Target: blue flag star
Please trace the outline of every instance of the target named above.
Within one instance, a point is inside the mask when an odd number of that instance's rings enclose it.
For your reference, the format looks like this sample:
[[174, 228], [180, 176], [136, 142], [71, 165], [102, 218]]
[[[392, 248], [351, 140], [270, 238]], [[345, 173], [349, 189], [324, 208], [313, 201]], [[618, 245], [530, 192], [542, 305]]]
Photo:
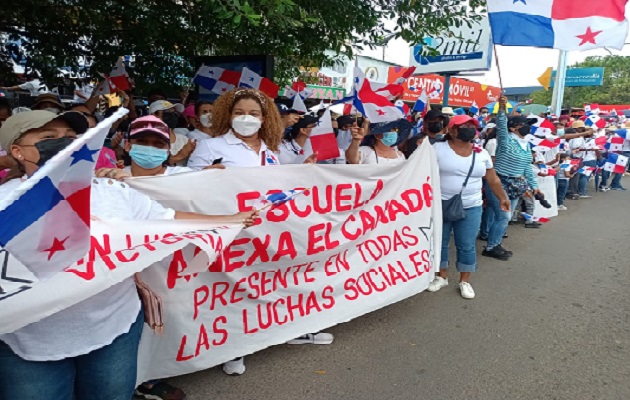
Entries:
[[527, 5], [526, 0], [513, 0], [513, 4], [520, 2], [521, 2], [525, 5]]
[[83, 145], [80, 149], [74, 152], [71, 156], [73, 159], [71, 165], [71, 166], [77, 163], [82, 160], [84, 160], [90, 162], [94, 162], [94, 154], [98, 153], [101, 149], [94, 150], [88, 149], [87, 145]]
[[250, 82], [254, 82], [254, 77], [250, 77], [249, 80]]

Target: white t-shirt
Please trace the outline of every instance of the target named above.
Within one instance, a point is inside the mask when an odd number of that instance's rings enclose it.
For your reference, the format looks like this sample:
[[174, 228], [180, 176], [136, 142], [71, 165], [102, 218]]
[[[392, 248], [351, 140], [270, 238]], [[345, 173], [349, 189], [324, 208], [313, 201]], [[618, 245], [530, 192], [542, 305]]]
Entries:
[[491, 139], [490, 138], [486, 144], [485, 149], [489, 154], [489, 155], [493, 157], [496, 156], [497, 143], [497, 139], [495, 138]]
[[[570, 149], [573, 151], [575, 149], [591, 149], [595, 147], [595, 143], [593, 138], [588, 138], [581, 137], [573, 139], [569, 142]], [[583, 159], [583, 161], [590, 161], [597, 160], [596, 151], [582, 151], [575, 154], [575, 156]]]
[[[176, 133], [175, 134], [175, 142], [171, 142], [170, 147], [170, 153], [171, 155], [175, 155], [179, 153], [183, 147], [187, 144], [189, 140], [186, 136]], [[179, 166], [184, 166], [187, 164], [188, 160], [189, 159], [185, 159], [175, 164]]]
[[[133, 278], [129, 278], [97, 294], [68, 308], [9, 334], [0, 335], [0, 339], [9, 345], [13, 351], [23, 359], [34, 361], [50, 361], [83, 355], [112, 343], [115, 338], [129, 331], [130, 327], [137, 317], [140, 310], [140, 303]], [[175, 211], [164, 207], [147, 196], [131, 188], [126, 184], [107, 179], [98, 179], [94, 178], [91, 188], [91, 214], [103, 220], [165, 220], [174, 219]], [[0, 186], [0, 198], [15, 188], [22, 182], [19, 178]]]
[[625, 139], [622, 146], [622, 151], [630, 151], [630, 137], [629, 139]]
[[190, 139], [192, 139], [198, 141], [202, 141], [211, 138], [211, 136], [197, 129], [192, 130], [194, 131], [188, 131], [186, 132], [186, 136]]
[[29, 91], [30, 95], [33, 96], [37, 96], [40, 94], [44, 93], [48, 93], [49, 91], [48, 87], [43, 83], [41, 83], [39, 79], [35, 79], [35, 80], [30, 81], [20, 85], [19, 86], [22, 90], [26, 90]]
[[278, 154], [269, 150], [263, 140], [261, 142], [261, 147], [258, 153], [241, 140], [234, 135], [230, 130], [224, 135], [219, 137], [207, 139], [197, 143], [196, 148], [189, 160], [188, 167], [196, 170], [200, 170], [213, 164], [213, 161], [221, 158], [221, 164], [227, 167], [252, 167], [272, 165], [280, 165]]
[[360, 146], [358, 152], [359, 150], [359, 164], [396, 164], [404, 162], [406, 160], [404, 154], [396, 149], [397, 158], [391, 159], [378, 156], [373, 148], [368, 146]]
[[[456, 154], [451, 148], [448, 142], [438, 142], [433, 145], [435, 151], [439, 166], [441, 193], [441, 199], [446, 200], [450, 199], [461, 191], [472, 162], [472, 154], [467, 157], [462, 157]], [[475, 165], [467, 184], [462, 193], [462, 202], [465, 209], [483, 205], [482, 194], [482, 179], [486, 174], [487, 170], [493, 168], [493, 164], [490, 156], [486, 150], [481, 150], [481, 152], [475, 154]]]

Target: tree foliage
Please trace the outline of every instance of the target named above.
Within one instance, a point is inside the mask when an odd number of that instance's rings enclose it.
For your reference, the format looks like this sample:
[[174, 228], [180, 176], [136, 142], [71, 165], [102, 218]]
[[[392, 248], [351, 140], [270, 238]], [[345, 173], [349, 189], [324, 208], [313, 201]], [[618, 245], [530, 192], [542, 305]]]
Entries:
[[[605, 67], [603, 86], [569, 87], [565, 88], [563, 109], [571, 107], [582, 108], [584, 104], [594, 103], [601, 104], [630, 104], [630, 57], [618, 56], [589, 56], [582, 62], [576, 64], [570, 68]], [[548, 91], [540, 90], [532, 94], [533, 103], [544, 104], [550, 104], [552, 99], [552, 88]]]
[[[76, 70], [81, 56], [91, 63], [90, 76], [97, 76], [97, 72], [108, 72], [120, 55], [135, 55], [134, 75], [138, 83], [154, 83], [173, 82], [178, 77], [192, 77], [194, 57], [200, 55], [252, 55], [269, 54], [276, 57], [276, 72], [282, 79], [295, 75], [299, 66], [317, 66], [332, 62], [323, 52], [329, 50], [349, 56], [363, 46], [370, 46], [392, 33], [410, 42], [417, 42], [426, 36], [447, 30], [449, 26], [468, 23], [481, 17], [470, 10], [481, 10], [483, 0], [460, 1], [456, 0], [129, 0], [10, 0], [0, 15], [0, 29], [14, 39], [21, 38], [29, 56], [28, 67], [37, 70], [47, 79], [56, 75], [56, 67], [68, 66]], [[391, 32], [384, 26], [387, 20], [396, 21], [396, 28]], [[6, 75], [7, 60], [0, 58]]]

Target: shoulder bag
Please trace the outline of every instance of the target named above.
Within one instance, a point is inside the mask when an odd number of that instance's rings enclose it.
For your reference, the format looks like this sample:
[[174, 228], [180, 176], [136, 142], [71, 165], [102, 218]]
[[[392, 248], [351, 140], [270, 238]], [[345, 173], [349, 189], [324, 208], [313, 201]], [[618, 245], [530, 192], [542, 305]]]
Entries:
[[469, 170], [465, 180], [459, 193], [447, 200], [442, 200], [442, 208], [443, 220], [447, 222], [454, 222], [459, 221], [465, 218], [466, 214], [464, 209], [461, 195], [464, 189], [465, 188], [474, 168], [475, 162], [475, 156], [476, 154], [473, 150], [472, 155], [472, 163]]

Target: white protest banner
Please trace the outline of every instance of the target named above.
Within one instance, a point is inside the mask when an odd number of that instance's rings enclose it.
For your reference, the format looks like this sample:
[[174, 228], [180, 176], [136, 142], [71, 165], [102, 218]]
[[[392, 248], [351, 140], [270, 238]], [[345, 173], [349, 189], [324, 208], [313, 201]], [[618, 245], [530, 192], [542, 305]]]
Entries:
[[437, 164], [432, 147], [425, 141], [410, 160], [399, 165], [298, 165], [212, 170], [160, 177], [132, 179], [127, 183], [167, 206], [180, 210], [217, 214], [248, 210], [262, 196], [275, 191], [310, 188], [295, 199], [261, 214], [261, 223], [242, 232], [209, 268], [207, 273], [186, 275], [190, 255], [176, 250], [170, 262], [164, 261], [164, 268], [149, 268], [141, 273], [142, 279], [161, 296], [165, 311], [163, 336], [158, 336], [148, 329], [144, 330], [140, 347], [137, 382], [201, 370], [311, 332], [317, 332], [404, 299], [426, 289], [440, 260], [441, 236], [441, 205]]
[[[12, 332], [26, 325], [44, 318], [97, 294], [114, 285], [132, 277], [136, 273], [164, 259], [178, 250], [186, 252], [194, 264], [194, 269], [189, 270], [190, 273], [206, 269], [208, 264], [216, 259], [217, 253], [221, 252], [241, 231], [242, 225], [218, 226], [199, 220], [180, 220], [176, 221], [92, 221], [90, 252], [84, 259], [45, 280], [39, 280], [23, 265], [16, 259], [0, 248], [0, 328], [0, 334]], [[201, 253], [198, 248], [204, 249]]]

